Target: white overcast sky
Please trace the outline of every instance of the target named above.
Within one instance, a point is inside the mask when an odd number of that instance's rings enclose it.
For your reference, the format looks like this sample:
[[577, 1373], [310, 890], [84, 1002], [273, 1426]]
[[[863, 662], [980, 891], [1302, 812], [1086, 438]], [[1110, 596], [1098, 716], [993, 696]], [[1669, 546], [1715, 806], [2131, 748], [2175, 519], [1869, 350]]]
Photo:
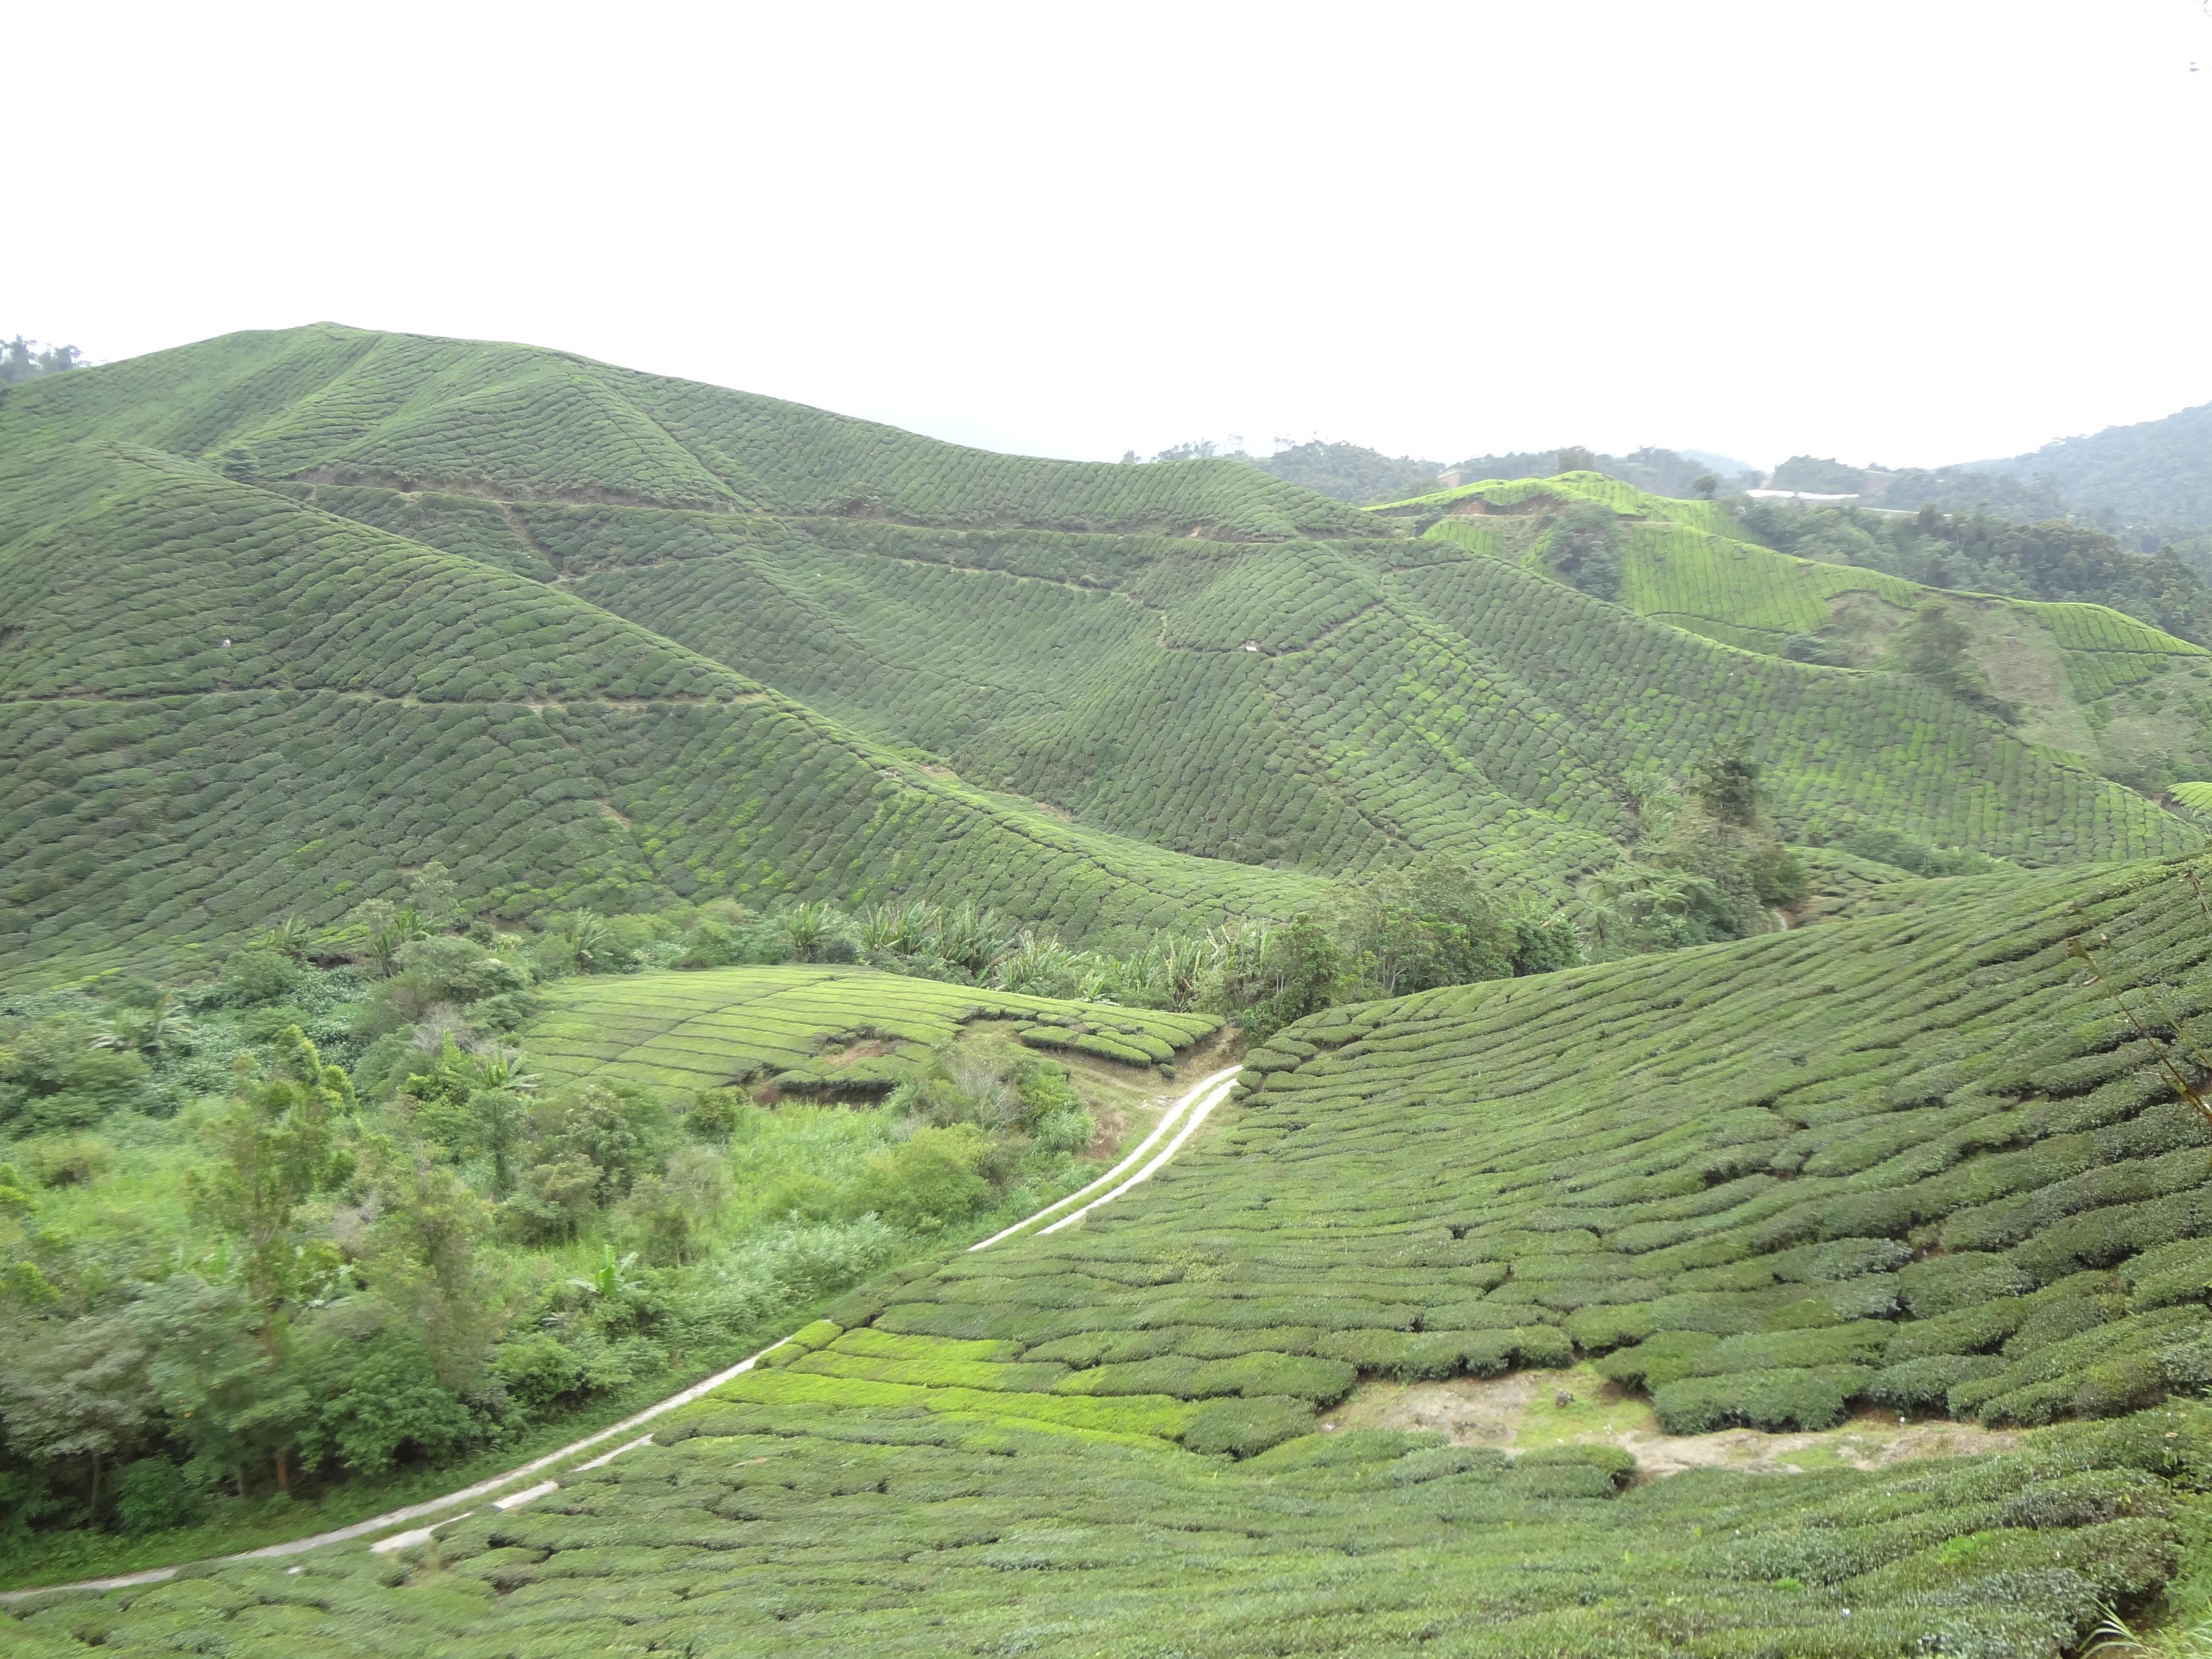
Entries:
[[2212, 21], [2203, 0], [1520, 1], [1516, 3], [864, 5], [117, 5], [34, 0], [10, 12], [0, 132], [15, 203], [0, 262], [0, 332], [71, 343], [106, 361], [228, 331], [331, 319], [376, 328], [526, 341], [1038, 453], [1105, 458], [1197, 437], [1336, 437], [1447, 461], [1503, 447], [1698, 446], [1765, 465], [1798, 451], [1897, 465], [1989, 457], [2212, 399]]

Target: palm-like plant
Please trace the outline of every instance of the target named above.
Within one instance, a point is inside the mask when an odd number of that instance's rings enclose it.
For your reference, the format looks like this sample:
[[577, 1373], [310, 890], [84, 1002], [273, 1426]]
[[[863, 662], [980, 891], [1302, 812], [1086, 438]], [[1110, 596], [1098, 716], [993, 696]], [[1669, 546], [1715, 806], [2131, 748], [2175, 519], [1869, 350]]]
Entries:
[[835, 929], [836, 915], [827, 904], [817, 902], [803, 902], [783, 916], [781, 927], [782, 943], [796, 962], [812, 963], [821, 959]]
[[943, 915], [939, 926], [938, 951], [943, 958], [980, 979], [1012, 945], [1005, 924], [996, 913], [967, 900], [957, 909]]
[[173, 994], [163, 992], [151, 1007], [119, 1010], [110, 1020], [106, 1030], [90, 1039], [94, 1047], [154, 1056], [174, 1050], [188, 1048], [197, 1033], [193, 1023], [175, 1004]]
[[586, 1294], [604, 1299], [617, 1297], [635, 1288], [636, 1282], [627, 1276], [639, 1258], [635, 1251], [617, 1258], [612, 1244], [603, 1244], [601, 1260], [586, 1277], [570, 1277], [567, 1282], [569, 1286]]
[[304, 960], [312, 932], [310, 927], [295, 915], [289, 913], [283, 920], [264, 931], [258, 942], [262, 948], [274, 951], [295, 962]]
[[2094, 1656], [2134, 1656], [2137, 1659], [2212, 1659], [2212, 1620], [2203, 1620], [2186, 1628], [2151, 1637], [2138, 1634], [2113, 1610], [2106, 1607], [2105, 1619], [2091, 1632], [2091, 1639], [2081, 1650], [2085, 1659]]
[[560, 932], [571, 945], [579, 973], [592, 974], [607, 965], [609, 955], [609, 933], [605, 921], [595, 913], [587, 909], [575, 912], [565, 919]]
[[533, 1093], [539, 1085], [539, 1078], [524, 1070], [525, 1061], [521, 1050], [502, 1048], [494, 1045], [469, 1056], [468, 1079], [471, 1089], [505, 1091], [520, 1094]]
[[994, 981], [1000, 988], [1027, 994], [1063, 996], [1076, 989], [1084, 977], [1084, 963], [1054, 936], [1024, 929], [1017, 937], [1012, 949], [1000, 957], [994, 968]]
[[359, 913], [366, 931], [366, 942], [361, 955], [381, 977], [388, 977], [396, 970], [398, 951], [408, 943], [427, 937], [429, 930], [421, 915], [411, 903], [395, 907], [384, 900], [374, 900], [362, 906]]

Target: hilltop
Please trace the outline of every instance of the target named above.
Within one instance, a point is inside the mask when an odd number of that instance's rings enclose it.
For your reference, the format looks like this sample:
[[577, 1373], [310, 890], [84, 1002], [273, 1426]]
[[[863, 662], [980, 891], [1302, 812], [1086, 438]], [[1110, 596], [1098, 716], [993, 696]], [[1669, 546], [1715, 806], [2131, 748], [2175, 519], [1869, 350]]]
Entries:
[[731, 513], [835, 514], [922, 523], [1033, 525], [1060, 529], [1139, 528], [1230, 538], [1367, 532], [1358, 514], [1231, 463], [1194, 462], [1139, 469], [994, 455], [780, 400], [631, 371], [539, 348], [377, 333], [325, 323], [294, 330], [234, 335], [40, 383], [0, 402], [0, 449], [40, 440], [136, 444], [199, 461], [234, 479], [447, 487], [495, 499], [624, 502]]
[[97, 966], [124, 960], [174, 966], [289, 913], [322, 926], [394, 884], [397, 871], [440, 860], [454, 872], [470, 903], [520, 915], [554, 906], [640, 909], [688, 899], [833, 891], [853, 900], [915, 890], [1012, 905], [1079, 933], [1283, 908], [1302, 890], [1294, 877], [1191, 859], [1057, 821], [1026, 804], [989, 798], [878, 746], [804, 705], [553, 586], [323, 513], [156, 450], [82, 442], [5, 452], [0, 613], [0, 751], [16, 785], [0, 834], [10, 907], [0, 932], [0, 961]]
[[[579, 904], [618, 911], [713, 897], [973, 898], [1098, 939], [1295, 908], [1327, 881], [1444, 852], [1555, 905], [1638, 840], [1648, 799], [1722, 749], [1748, 746], [1784, 839], [1818, 844], [1869, 824], [2027, 864], [2157, 854], [2197, 844], [2179, 821], [1923, 681], [1881, 671], [1843, 674], [1741, 647], [1751, 634], [1656, 601], [1622, 607], [1384, 513], [1356, 512], [1227, 459], [1120, 467], [990, 456], [799, 406], [605, 368], [558, 353], [317, 327], [228, 338], [12, 387], [0, 403], [0, 462], [15, 483], [0, 513], [4, 742], [29, 790], [0, 829], [17, 908], [0, 957], [65, 965], [185, 957], [289, 912], [322, 926], [428, 859], [452, 868], [467, 901], [516, 918]], [[1633, 512], [1725, 534], [1709, 502], [1650, 503]], [[1434, 509], [1462, 525], [1472, 486]], [[2046, 653], [2072, 677], [2085, 649]]]

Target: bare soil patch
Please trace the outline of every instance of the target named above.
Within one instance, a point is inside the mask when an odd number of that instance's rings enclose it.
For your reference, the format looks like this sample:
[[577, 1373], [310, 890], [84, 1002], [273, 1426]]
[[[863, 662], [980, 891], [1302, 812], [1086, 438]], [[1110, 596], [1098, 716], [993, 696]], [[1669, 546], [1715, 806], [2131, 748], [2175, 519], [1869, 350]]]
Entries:
[[1558, 1444], [1598, 1443], [1619, 1446], [1637, 1456], [1641, 1478], [1662, 1477], [1691, 1468], [1723, 1467], [1784, 1474], [1842, 1467], [1875, 1470], [1905, 1460], [2006, 1450], [2019, 1443], [2019, 1435], [1941, 1419], [1910, 1423], [1876, 1410], [1863, 1411], [1835, 1429], [1816, 1432], [1774, 1433], [1734, 1428], [1694, 1437], [1667, 1434], [1646, 1400], [1624, 1393], [1587, 1365], [1562, 1370], [1522, 1371], [1492, 1378], [1464, 1377], [1409, 1384], [1374, 1380], [1364, 1382], [1323, 1422], [1331, 1428], [1377, 1428], [1442, 1432], [1451, 1443], [1490, 1446], [1514, 1453]]

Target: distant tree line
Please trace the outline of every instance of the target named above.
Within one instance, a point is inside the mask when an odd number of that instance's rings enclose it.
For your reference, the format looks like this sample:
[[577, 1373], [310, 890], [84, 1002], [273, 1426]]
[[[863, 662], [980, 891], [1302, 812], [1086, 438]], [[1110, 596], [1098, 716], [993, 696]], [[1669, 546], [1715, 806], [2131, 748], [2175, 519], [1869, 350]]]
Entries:
[[0, 385], [12, 385], [86, 366], [84, 355], [74, 345], [46, 345], [19, 336], [0, 345]]
[[1930, 505], [1911, 515], [1881, 514], [1848, 505], [1802, 507], [1777, 502], [1747, 501], [1741, 520], [1752, 538], [1788, 553], [1879, 570], [1928, 586], [2039, 600], [2089, 602], [2108, 605], [2197, 644], [2212, 644], [2212, 587], [2170, 547], [2152, 554], [2135, 553], [2104, 531], [2058, 519], [2022, 525], [1991, 513], [1948, 514]]

